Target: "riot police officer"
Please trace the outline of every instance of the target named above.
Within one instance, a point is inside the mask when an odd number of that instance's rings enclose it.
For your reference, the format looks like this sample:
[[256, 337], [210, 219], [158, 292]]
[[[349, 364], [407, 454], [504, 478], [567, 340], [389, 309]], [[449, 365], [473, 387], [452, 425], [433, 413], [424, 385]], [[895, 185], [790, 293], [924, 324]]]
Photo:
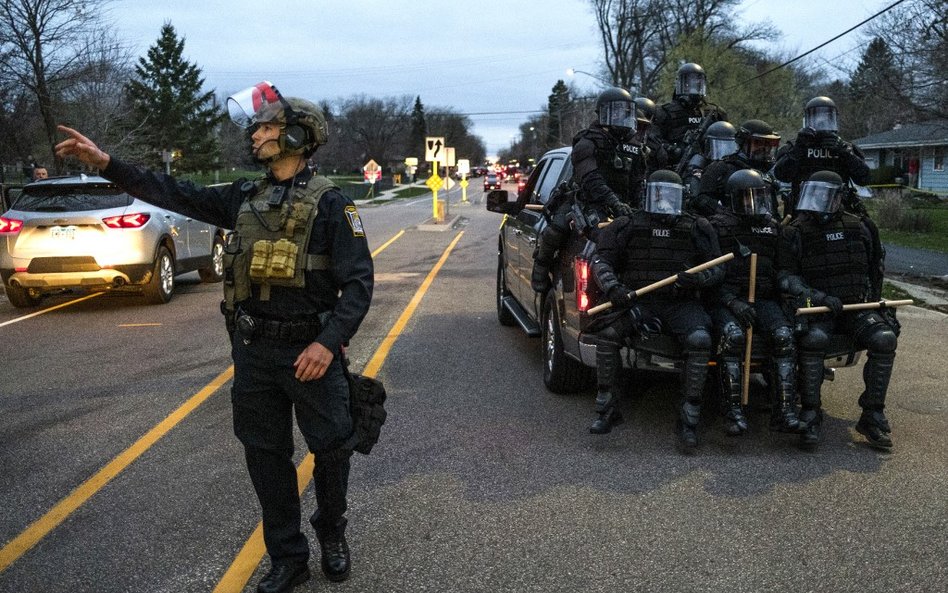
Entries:
[[880, 301], [884, 268], [884, 255], [877, 237], [878, 231], [870, 220], [841, 210], [844, 180], [834, 171], [819, 171], [801, 185], [795, 217], [783, 227], [778, 252], [779, 269], [778, 276], [782, 292], [794, 298], [799, 306], [827, 306], [831, 312], [825, 315], [808, 316], [800, 329], [799, 348], [801, 445], [810, 449], [819, 443], [822, 423], [821, 398], [824, 356], [831, 334], [840, 333], [851, 335], [857, 347], [869, 350], [863, 372], [864, 389], [858, 401], [863, 411], [856, 427], [872, 447], [886, 450], [892, 446], [890, 425], [884, 413], [886, 395], [893, 367], [900, 327], [893, 309], [867, 310], [843, 312], [843, 304]]
[[[641, 191], [647, 172], [648, 149], [636, 139], [637, 111], [633, 98], [628, 91], [617, 87], [605, 90], [597, 97], [596, 110], [597, 120], [574, 137], [571, 158], [573, 169], [573, 181], [579, 191], [575, 193], [575, 199], [589, 218], [591, 226], [611, 216], [627, 215], [641, 203]], [[557, 251], [567, 242], [570, 234], [569, 218], [572, 204], [569, 200], [556, 200], [556, 205], [548, 213], [548, 224], [541, 233], [535, 252], [531, 283], [534, 290], [540, 293], [547, 292], [551, 284], [550, 271], [554, 264]]]
[[715, 104], [706, 101], [707, 83], [705, 71], [699, 64], [687, 63], [678, 68], [672, 100], [660, 106], [655, 115], [653, 123], [653, 133], [665, 147], [668, 157], [668, 167], [678, 170], [679, 175], [683, 169], [678, 166], [688, 161], [692, 155], [688, 153], [690, 145], [700, 148], [704, 131], [712, 122], [728, 120], [726, 112]]
[[694, 154], [686, 165], [682, 176], [687, 192], [686, 209], [695, 209], [694, 203], [700, 192], [700, 185], [704, 170], [710, 163], [720, 160], [738, 151], [739, 148], [735, 139], [737, 131], [733, 125], [725, 121], [719, 121], [710, 125], [705, 135], [701, 152]]
[[646, 169], [649, 174], [660, 168], [665, 168], [668, 164], [668, 156], [663, 145], [651, 132], [652, 126], [657, 108], [654, 101], [646, 97], [637, 97], [633, 100], [636, 106], [637, 129], [635, 135], [637, 142], [647, 147], [648, 151], [647, 165]]
[[726, 182], [734, 172], [744, 169], [753, 169], [767, 176], [769, 182], [773, 181], [767, 172], [772, 166], [780, 138], [769, 123], [759, 120], [753, 119], [744, 122], [736, 132], [734, 139], [738, 147], [737, 151], [709, 164], [703, 171], [698, 194], [692, 202], [691, 207], [700, 214], [708, 216], [719, 210], [726, 199]]
[[[592, 266], [594, 277], [617, 311], [621, 310], [615, 323], [601, 332], [597, 344], [597, 373], [598, 391], [596, 405], [598, 417], [589, 429], [594, 433], [607, 433], [621, 417], [616, 408], [614, 389], [616, 375], [621, 366], [619, 351], [623, 340], [632, 332], [641, 331], [644, 322], [653, 327], [656, 318], [663, 331], [677, 337], [684, 354], [681, 382], [682, 398], [676, 431], [679, 443], [687, 451], [698, 445], [696, 430], [699, 418], [711, 347], [711, 320], [698, 298], [698, 290], [715, 286], [723, 277], [724, 271], [719, 265], [698, 273], [683, 272], [688, 268], [720, 256], [717, 234], [707, 220], [682, 211], [683, 191], [680, 177], [671, 171], [661, 170], [649, 175], [644, 208], [617, 219], [601, 230]], [[678, 280], [673, 288], [658, 289], [637, 299], [632, 291], [678, 273]]]
[[[795, 140], [787, 143], [779, 150], [773, 172], [777, 179], [791, 184], [790, 197], [791, 206], [797, 201], [801, 184], [817, 171], [832, 171], [838, 174], [846, 184], [853, 183], [865, 186], [870, 180], [870, 170], [860, 150], [852, 144], [841, 139], [838, 133], [838, 112], [835, 104], [829, 97], [819, 96], [807, 102], [804, 111], [804, 126], [798, 133]], [[854, 192], [847, 189], [843, 198], [843, 208], [862, 216], [866, 214], [865, 209]], [[792, 214], [792, 207], [784, 213]]]
[[345, 536], [348, 480], [354, 433], [349, 408], [349, 393], [340, 351], [355, 333], [369, 308], [373, 285], [373, 265], [361, 221], [354, 205], [328, 179], [314, 175], [306, 161], [327, 139], [327, 124], [319, 107], [304, 99], [283, 97], [273, 85], [264, 81], [227, 99], [232, 121], [247, 128], [254, 160], [266, 166], [267, 175], [252, 181], [241, 179], [226, 187], [201, 187], [137, 167], [106, 154], [77, 131], [60, 126], [69, 137], [55, 148], [60, 157], [75, 156], [129, 193], [154, 204], [233, 231], [225, 250], [224, 315], [231, 335], [234, 372], [232, 395], [235, 434], [243, 445], [249, 473], [262, 508], [264, 540], [273, 565], [256, 589], [263, 593], [286, 592], [309, 578], [309, 543], [300, 528], [301, 512], [293, 454], [293, 416], [316, 462], [313, 476], [317, 509], [310, 519], [321, 547], [321, 567], [328, 580], [346, 580], [350, 571], [350, 556]]
[[751, 258], [738, 258], [725, 263], [725, 278], [717, 289], [711, 313], [717, 337], [718, 370], [721, 378], [724, 401], [724, 427], [727, 434], [735, 436], [745, 432], [749, 426], [742, 406], [742, 381], [741, 362], [745, 351], [746, 329], [753, 326], [756, 332], [753, 336], [769, 341], [772, 353], [771, 367], [775, 400], [770, 426], [775, 430], [794, 432], [798, 427], [795, 405], [796, 395], [796, 353], [791, 323], [783, 311], [777, 279], [776, 258], [779, 226], [773, 215], [772, 185], [755, 169], [742, 169], [731, 174], [727, 181], [725, 207], [709, 219], [717, 231], [722, 252], [738, 252], [744, 246], [756, 255], [755, 298], [753, 304], [748, 301]]

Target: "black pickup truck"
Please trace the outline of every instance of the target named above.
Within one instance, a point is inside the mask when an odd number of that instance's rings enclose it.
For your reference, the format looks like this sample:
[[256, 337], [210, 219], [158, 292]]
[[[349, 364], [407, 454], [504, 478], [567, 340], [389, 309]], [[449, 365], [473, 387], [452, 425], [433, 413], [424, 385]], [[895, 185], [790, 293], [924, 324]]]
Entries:
[[[605, 300], [591, 275], [590, 266], [594, 245], [576, 232], [561, 252], [553, 276], [553, 288], [545, 294], [536, 294], [531, 287], [533, 256], [539, 235], [547, 223], [540, 210], [558, 185], [572, 177], [571, 147], [550, 150], [542, 156], [522, 189], [515, 197], [505, 190], [490, 191], [486, 201], [486, 209], [506, 215], [499, 231], [496, 289], [496, 303], [499, 322], [506, 326], [520, 326], [529, 336], [540, 337], [544, 362], [543, 377], [545, 387], [555, 393], [572, 393], [593, 385], [595, 362], [595, 335], [584, 331], [590, 321], [588, 310]], [[633, 348], [623, 350], [624, 364], [633, 370], [672, 371], [681, 367], [681, 351], [677, 341], [668, 335], [634, 340]], [[834, 336], [826, 360], [829, 367], [854, 366], [859, 356], [848, 336]], [[755, 340], [752, 359], [758, 364], [769, 356], [764, 340]]]

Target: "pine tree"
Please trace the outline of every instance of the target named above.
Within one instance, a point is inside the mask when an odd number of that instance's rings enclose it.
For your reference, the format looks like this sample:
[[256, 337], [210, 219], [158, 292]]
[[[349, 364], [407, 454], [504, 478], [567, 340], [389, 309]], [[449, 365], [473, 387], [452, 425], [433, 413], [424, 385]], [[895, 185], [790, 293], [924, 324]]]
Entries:
[[179, 39], [170, 21], [163, 25], [158, 42], [148, 49], [147, 58], [139, 57], [133, 80], [126, 85], [125, 92], [132, 109], [126, 125], [135, 136], [143, 152], [146, 163], [152, 166], [162, 166], [161, 151], [173, 151], [176, 157], [173, 164], [174, 169], [181, 172], [205, 170], [213, 168], [217, 162], [219, 151], [214, 129], [222, 120], [223, 114], [215, 104], [214, 91], [202, 92], [204, 81], [199, 68], [183, 59], [184, 38]]
[[411, 127], [408, 140], [408, 151], [406, 156], [415, 157], [422, 161], [425, 154], [425, 141], [427, 134], [427, 125], [424, 107], [420, 99], [417, 95], [411, 115]]
[[889, 129], [898, 121], [902, 121], [909, 115], [903, 93], [903, 80], [894, 56], [887, 43], [879, 37], [875, 37], [869, 44], [851, 77], [849, 85], [849, 95], [852, 110], [852, 121], [847, 124], [845, 131], [855, 138]]
[[571, 139], [563, 137], [564, 121], [565, 115], [569, 112], [572, 100], [571, 99], [569, 89], [563, 80], [558, 80], [552, 89], [552, 93], [549, 95], [548, 102], [549, 123], [548, 126], [546, 144], [549, 147], [562, 146]]

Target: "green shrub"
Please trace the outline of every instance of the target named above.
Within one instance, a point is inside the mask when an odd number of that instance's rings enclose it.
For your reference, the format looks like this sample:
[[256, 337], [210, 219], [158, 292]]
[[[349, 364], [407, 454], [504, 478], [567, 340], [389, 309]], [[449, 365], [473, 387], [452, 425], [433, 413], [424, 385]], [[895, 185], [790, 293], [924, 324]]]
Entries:
[[896, 176], [896, 168], [893, 166], [887, 166], [883, 165], [875, 169], [870, 169], [870, 185], [890, 184], [894, 183], [894, 179]]
[[900, 231], [917, 232], [931, 232], [933, 225], [931, 214], [925, 210], [912, 208], [907, 201], [895, 194], [889, 193], [879, 201], [876, 213], [876, 220], [881, 228]]

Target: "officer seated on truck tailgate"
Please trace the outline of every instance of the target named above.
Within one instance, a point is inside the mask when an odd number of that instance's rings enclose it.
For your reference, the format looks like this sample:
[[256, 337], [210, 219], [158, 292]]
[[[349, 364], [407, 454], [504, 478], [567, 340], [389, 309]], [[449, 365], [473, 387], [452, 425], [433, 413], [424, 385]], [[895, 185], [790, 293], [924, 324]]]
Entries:
[[864, 389], [858, 400], [862, 413], [856, 427], [872, 447], [885, 450], [892, 448], [891, 429], [884, 412], [886, 395], [893, 368], [900, 326], [892, 307], [873, 310], [843, 311], [844, 304], [880, 301], [884, 271], [884, 253], [878, 239], [878, 230], [870, 220], [842, 210], [843, 179], [833, 171], [818, 171], [801, 185], [795, 218], [783, 227], [778, 249], [778, 278], [782, 292], [794, 298], [797, 306], [826, 306], [831, 311], [827, 314], [799, 316], [799, 357], [801, 410], [799, 416], [802, 431], [801, 446], [814, 449], [820, 441], [822, 420], [821, 387], [824, 375], [823, 360], [831, 334], [838, 333], [851, 335], [857, 347], [867, 349], [867, 360], [863, 369]]
[[[700, 289], [713, 287], [723, 279], [724, 271], [719, 265], [694, 274], [682, 271], [721, 256], [716, 232], [707, 220], [682, 211], [683, 189], [680, 177], [671, 171], [661, 170], [650, 175], [647, 186], [644, 208], [617, 219], [601, 230], [592, 266], [594, 278], [617, 310], [607, 314], [601, 323], [607, 325], [599, 334], [596, 353], [598, 392], [596, 402], [597, 418], [590, 428], [591, 433], [604, 434], [623, 419], [616, 407], [616, 379], [621, 368], [620, 347], [631, 334], [656, 329], [655, 319], [659, 320], [661, 330], [678, 338], [685, 356], [681, 379], [682, 397], [676, 435], [683, 450], [693, 450], [698, 444], [696, 432], [712, 344], [711, 333], [712, 323], [699, 298]], [[659, 289], [637, 298], [632, 291], [676, 274], [678, 278], [675, 285]]]

